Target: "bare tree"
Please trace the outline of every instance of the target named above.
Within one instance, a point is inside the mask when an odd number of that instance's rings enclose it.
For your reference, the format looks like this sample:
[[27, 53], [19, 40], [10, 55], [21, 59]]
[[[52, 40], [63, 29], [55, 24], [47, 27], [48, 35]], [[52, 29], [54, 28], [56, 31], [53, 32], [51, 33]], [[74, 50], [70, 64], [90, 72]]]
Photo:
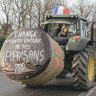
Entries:
[[5, 14], [6, 22], [7, 25], [5, 26], [7, 27], [5, 32], [4, 30], [4, 35], [6, 35], [7, 30], [8, 32], [10, 21], [10, 15], [12, 7], [12, 0], [1, 0], [0, 3], [3, 13]]
[[93, 19], [89, 17], [93, 16], [92, 15], [93, 9], [93, 3], [88, 2], [88, 0], [87, 1], [85, 0], [78, 0], [77, 3], [78, 4], [73, 5], [71, 9], [71, 13], [77, 15], [81, 16], [87, 19], [88, 20]]
[[40, 27], [41, 23], [45, 21], [46, 17], [47, 14], [51, 14], [52, 12], [52, 10], [55, 4], [60, 5], [65, 5], [63, 4], [68, 5], [64, 3], [64, 0], [2, 0], [1, 7], [2, 5], [2, 9], [6, 16], [6, 17], [7, 24], [10, 23], [14, 29], [18, 29], [22, 27], [28, 27], [26, 26], [35, 27]]
[[92, 21], [95, 22], [96, 22], [96, 1], [93, 6], [93, 8], [92, 13], [93, 13], [91, 17], [92, 17]]
[[33, 1], [35, 0], [21, 0], [17, 1], [19, 0], [14, 0], [13, 13], [14, 11], [14, 19], [18, 22], [17, 25], [18, 23], [18, 28], [23, 27], [25, 27], [26, 26], [27, 18], [29, 11], [32, 10], [33, 5]]
[[[35, 12], [36, 12], [36, 14], [34, 14], [34, 17], [35, 17], [35, 22], [37, 22], [37, 26], [40, 27], [40, 24], [45, 21], [46, 17], [47, 14], [51, 14], [52, 13], [52, 10], [55, 4], [57, 4], [57, 5], [64, 5], [65, 3], [64, 3], [64, 0], [63, 0], [63, 3], [62, 0], [37, 0], [35, 1]], [[61, 2], [62, 2], [62, 3]]]

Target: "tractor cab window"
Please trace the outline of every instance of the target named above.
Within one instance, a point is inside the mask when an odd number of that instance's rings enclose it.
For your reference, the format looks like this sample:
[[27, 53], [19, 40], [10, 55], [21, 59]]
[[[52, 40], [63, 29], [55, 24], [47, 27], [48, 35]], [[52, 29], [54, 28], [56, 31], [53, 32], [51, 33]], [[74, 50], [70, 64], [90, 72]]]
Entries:
[[[48, 29], [48, 34], [52, 34], [52, 36], [54, 31], [57, 27], [58, 28], [59, 23], [54, 23], [56, 24], [52, 23], [54, 24], [49, 24]], [[62, 24], [62, 27], [67, 25], [68, 27], [69, 25], [69, 33], [71, 33], [75, 34], [77, 32], [76, 28], [76, 24], [71, 24], [73, 25], [69, 24]], [[61, 29], [62, 29], [62, 28], [61, 27]]]
[[[67, 19], [64, 19], [60, 20], [50, 20], [45, 22], [45, 26], [44, 31], [48, 33], [50, 35], [55, 35], [53, 34], [55, 29], [59, 27], [58, 26], [60, 23], [62, 26], [62, 27], [67, 25], [69, 29], [68, 28], [69, 33], [73, 34], [77, 33], [77, 24], [76, 20], [71, 20], [69, 19], [65, 20]], [[46, 27], [46, 25], [47, 25], [47, 26]], [[61, 27], [61, 29], [62, 29], [62, 28]], [[46, 31], [46, 29], [47, 29], [47, 30]]]
[[49, 24], [48, 29], [48, 34], [52, 34], [53, 35], [54, 30], [57, 26], [59, 24], [54, 23], [53, 24]]
[[81, 37], [85, 37], [83, 38], [87, 37], [87, 25], [85, 21], [81, 20], [80, 21], [80, 29]]

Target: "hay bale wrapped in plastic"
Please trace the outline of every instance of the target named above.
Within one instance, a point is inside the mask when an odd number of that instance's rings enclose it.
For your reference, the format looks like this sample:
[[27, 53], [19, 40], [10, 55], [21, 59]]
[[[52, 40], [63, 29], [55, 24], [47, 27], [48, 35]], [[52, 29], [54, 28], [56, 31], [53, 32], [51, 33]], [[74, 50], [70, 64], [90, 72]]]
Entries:
[[40, 29], [34, 28], [25, 28], [18, 30], [9, 35], [9, 36], [5, 41], [1, 50], [1, 54], [0, 59], [1, 67], [3, 72], [7, 74], [5, 75], [12, 79], [17, 81], [22, 82], [25, 84], [34, 85], [41, 85], [46, 83], [50, 81], [55, 78], [55, 77], [61, 73], [64, 68], [64, 53], [60, 46], [50, 37], [45, 32]]

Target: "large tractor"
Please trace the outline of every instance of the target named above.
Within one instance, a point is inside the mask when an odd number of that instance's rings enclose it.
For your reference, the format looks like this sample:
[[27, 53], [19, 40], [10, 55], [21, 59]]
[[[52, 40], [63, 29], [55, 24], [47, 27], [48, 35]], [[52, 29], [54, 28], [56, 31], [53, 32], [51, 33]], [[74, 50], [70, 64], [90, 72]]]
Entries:
[[[95, 70], [96, 68], [94, 50], [94, 33], [93, 23], [89, 29], [88, 24], [88, 22], [83, 18], [79, 16], [69, 15], [49, 15], [48, 17], [47, 15], [47, 20], [44, 25], [44, 31], [47, 33], [60, 45], [63, 50], [65, 55], [64, 62], [64, 69], [58, 77], [61, 77], [66, 75], [66, 73], [72, 73], [73, 80], [73, 84], [75, 88], [79, 89], [81, 88], [86, 89], [90, 88], [94, 84], [95, 76]], [[67, 32], [66, 31], [64, 32], [64, 29], [61, 29], [62, 32], [59, 33], [58, 36], [54, 36], [54, 31], [55, 27], [59, 24], [62, 24], [62, 26], [69, 26]]]
[[[41, 25], [41, 29], [35, 28], [24, 28], [16, 31], [11, 34], [6, 40], [3, 45], [0, 58], [1, 66], [2, 71], [5, 72], [8, 77], [14, 80], [21, 82], [26, 85], [29, 86], [39, 86], [43, 85], [47, 83], [53, 79], [62, 75], [66, 76], [67, 72], [72, 74], [73, 82], [73, 86], [78, 89], [88, 89], [92, 87], [94, 83], [95, 79], [95, 71], [96, 67], [95, 63], [94, 46], [94, 37], [93, 39], [94, 31], [93, 24], [92, 24], [90, 29], [88, 26], [88, 22], [83, 18], [78, 16], [72, 15], [48, 15], [45, 22]], [[58, 25], [62, 26], [61, 27], [59, 31], [57, 32]]]

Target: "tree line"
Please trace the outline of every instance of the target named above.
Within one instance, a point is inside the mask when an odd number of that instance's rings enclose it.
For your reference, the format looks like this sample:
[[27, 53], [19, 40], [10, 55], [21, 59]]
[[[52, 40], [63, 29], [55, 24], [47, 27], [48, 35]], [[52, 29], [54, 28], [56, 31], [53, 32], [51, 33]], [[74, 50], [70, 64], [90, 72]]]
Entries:
[[[0, 34], [1, 32], [4, 36], [9, 33], [7, 32], [13, 32], [11, 31], [15, 30], [25, 27], [40, 27], [41, 23], [45, 21], [46, 17], [47, 14], [51, 14], [53, 10], [54, 5], [56, 4], [61, 6], [65, 6], [69, 8], [70, 10], [70, 14], [73, 14], [82, 16], [88, 20], [91, 21], [96, 21], [96, 2], [91, 2], [91, 0], [77, 0], [77, 3], [73, 5], [70, 8], [68, 5], [69, 2], [64, 2], [67, 0], [2, 0], [0, 1], [1, 11], [2, 11], [0, 15], [2, 16], [2, 20], [0, 22], [1, 29], [0, 30]], [[3, 14], [5, 15], [2, 15]]]

